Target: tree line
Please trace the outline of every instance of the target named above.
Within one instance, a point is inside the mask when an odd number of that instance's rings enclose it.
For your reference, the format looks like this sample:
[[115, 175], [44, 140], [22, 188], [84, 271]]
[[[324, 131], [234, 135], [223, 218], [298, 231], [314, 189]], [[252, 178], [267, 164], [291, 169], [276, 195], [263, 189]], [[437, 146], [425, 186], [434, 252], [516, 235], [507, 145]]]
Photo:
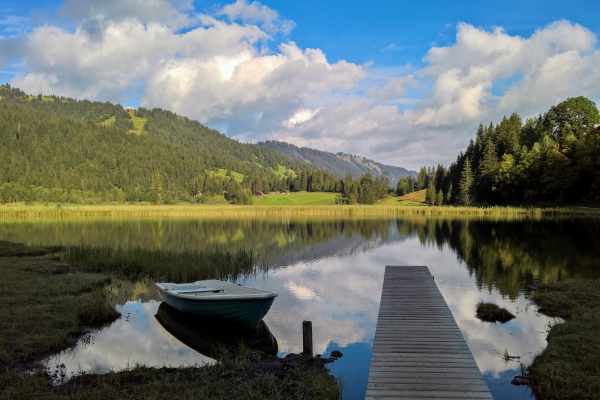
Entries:
[[458, 154], [456, 161], [447, 168], [442, 166], [422, 168], [417, 179], [405, 178], [399, 182], [396, 191], [400, 196], [415, 190], [427, 189], [427, 199], [430, 204], [524, 205], [598, 204], [600, 200], [600, 114], [594, 102], [584, 97], [576, 97], [565, 100], [537, 117], [529, 118], [524, 123], [519, 115], [514, 113], [509, 117], [504, 117], [499, 124], [480, 125], [465, 151]]
[[[313, 168], [309, 164], [291, 159], [267, 148], [234, 140], [193, 120], [159, 108], [135, 110], [134, 115], [146, 119], [143, 135], [130, 134], [133, 127], [130, 113], [119, 105], [53, 96], [29, 96], [8, 84], [0, 87], [0, 202], [62, 202], [92, 204], [114, 202], [150, 202], [158, 204], [185, 201], [194, 203], [227, 202], [238, 204], [251, 204], [253, 195], [259, 192], [283, 190], [320, 192], [325, 191], [342, 193], [348, 204], [372, 204], [389, 189], [389, 178], [374, 179], [369, 173], [356, 179], [339, 177], [326, 170]], [[275, 173], [281, 165], [287, 167], [283, 177]], [[240, 183], [231, 176], [234, 171], [244, 176]], [[218, 171], [223, 169], [228, 171], [223, 177]]]

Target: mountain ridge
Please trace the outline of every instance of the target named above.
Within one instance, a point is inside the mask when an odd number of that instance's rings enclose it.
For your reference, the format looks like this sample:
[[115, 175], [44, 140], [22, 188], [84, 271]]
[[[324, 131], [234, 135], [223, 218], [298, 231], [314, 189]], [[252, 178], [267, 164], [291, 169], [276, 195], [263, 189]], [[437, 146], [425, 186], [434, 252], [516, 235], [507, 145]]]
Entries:
[[395, 187], [399, 179], [408, 176], [417, 177], [418, 173], [401, 167], [394, 166], [383, 164], [365, 157], [339, 152], [335, 154], [330, 152], [304, 147], [300, 147], [286, 142], [270, 140], [271, 141], [258, 142], [256, 145], [272, 150], [297, 161], [309, 163], [315, 167], [327, 170], [336, 175], [343, 176], [349, 172], [355, 179], [366, 173], [370, 173], [375, 177], [379, 176], [383, 173], [386, 172], [390, 178], [391, 186]]

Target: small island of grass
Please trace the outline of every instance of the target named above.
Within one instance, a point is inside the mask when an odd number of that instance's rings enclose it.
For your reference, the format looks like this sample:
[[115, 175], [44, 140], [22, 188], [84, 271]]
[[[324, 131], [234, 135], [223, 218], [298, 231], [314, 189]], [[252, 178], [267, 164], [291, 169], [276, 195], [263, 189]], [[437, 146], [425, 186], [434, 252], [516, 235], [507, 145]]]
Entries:
[[513, 314], [505, 308], [503, 308], [494, 303], [481, 301], [477, 303], [476, 312], [476, 317], [481, 320], [487, 322], [498, 322], [505, 323], [515, 318]]

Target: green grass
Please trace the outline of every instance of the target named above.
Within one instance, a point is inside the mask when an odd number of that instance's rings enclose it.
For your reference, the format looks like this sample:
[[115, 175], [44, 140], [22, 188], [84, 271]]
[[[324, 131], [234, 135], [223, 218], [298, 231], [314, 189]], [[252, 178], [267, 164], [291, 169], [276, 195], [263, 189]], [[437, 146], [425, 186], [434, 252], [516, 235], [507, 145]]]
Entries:
[[[294, 171], [290, 169], [288, 169], [284, 166], [280, 165], [278, 165], [278, 169], [275, 172], [275, 173], [280, 179], [288, 176], [291, 177], [295, 177], [296, 175]], [[287, 176], [286, 174], [287, 172]]]
[[131, 249], [117, 249], [109, 247], [67, 246], [62, 256], [64, 262], [81, 271], [108, 274], [120, 278], [135, 280], [149, 278], [156, 281], [185, 282], [208, 279], [233, 280], [243, 276], [245, 277], [268, 271], [264, 265], [257, 265], [256, 258], [252, 253], [241, 249], [235, 252], [214, 250], [176, 252], [135, 248]]
[[476, 307], [476, 317], [480, 320], [488, 322], [498, 322], [505, 323], [515, 318], [515, 316], [506, 309], [500, 307], [494, 303], [488, 302], [479, 301]]
[[106, 302], [106, 294], [103, 286], [110, 282], [110, 278], [105, 275], [78, 272], [62, 262], [57, 254], [60, 248], [33, 248], [14, 243], [0, 242], [0, 301], [2, 305], [0, 309], [0, 375], [20, 369], [25, 365], [32, 365], [46, 355], [74, 345], [78, 336], [84, 334], [86, 326], [93, 326], [115, 319], [119, 314]]
[[465, 207], [443, 206], [403, 206], [402, 202], [379, 205], [331, 205], [338, 194], [334, 193], [295, 192], [289, 195], [268, 195], [264, 198], [253, 197], [254, 205], [246, 206], [226, 204], [195, 204], [153, 205], [146, 203], [109, 204], [99, 205], [60, 204], [54, 203], [45, 204], [35, 203], [28, 205], [24, 203], [14, 203], [0, 204], [0, 219], [44, 217], [143, 217], [150, 216], [173, 217], [216, 216], [220, 217], [259, 216], [350, 216], [358, 217], [373, 216], [416, 216], [491, 217], [595, 216], [600, 217], [600, 212], [594, 209], [572, 208], [533, 208], [511, 207]]
[[[64, 249], [60, 247], [29, 247], [16, 243], [0, 242], [0, 353], [0, 399], [151, 399], [174, 398], [233, 399], [241, 398], [264, 399], [341, 399], [342, 384], [320, 364], [309, 358], [303, 359], [292, 368], [286, 368], [287, 360], [266, 356], [241, 344], [236, 350], [217, 349], [216, 363], [209, 365], [188, 365], [177, 368], [153, 368], [141, 365], [135, 365], [103, 375], [98, 375], [84, 372], [60, 386], [52, 386], [50, 376], [37, 364], [44, 358], [51, 354], [74, 346], [78, 337], [89, 332], [88, 327], [96, 327], [117, 317], [118, 313], [108, 304], [104, 287], [111, 279], [105, 275], [82, 272], [86, 270], [102, 270], [110, 272], [119, 267], [123, 268], [122, 276], [153, 275], [144, 269], [140, 272], [127, 266], [134, 258], [141, 258], [141, 262], [149, 262], [148, 258], [170, 259], [172, 269], [182, 268], [181, 262], [194, 263], [199, 261], [189, 254], [184, 257], [140, 251], [111, 254], [107, 249], [67, 248], [67, 257], [73, 264], [66, 264], [60, 254]], [[231, 260], [230, 264], [249, 264], [243, 260]], [[34, 374], [25, 371], [38, 369]], [[193, 274], [193, 266], [187, 268]]]
[[420, 190], [400, 197], [400, 203], [403, 205], [425, 205], [426, 190]]
[[300, 192], [293, 192], [287, 195], [277, 194], [265, 194], [264, 198], [254, 197], [253, 200], [253, 204], [256, 205], [313, 205], [329, 205], [334, 204], [336, 198], [340, 197], [339, 193], [319, 192], [307, 192], [304, 191]]
[[113, 116], [99, 123], [102, 126], [110, 126], [114, 124], [116, 120], [116, 118], [117, 117]]
[[[49, 97], [46, 97], [42, 96], [42, 102], [54, 102], [54, 99]], [[37, 96], [31, 95], [26, 95], [26, 99], [29, 101], [32, 101], [33, 99], [37, 99]]]
[[131, 133], [139, 135], [147, 133], [144, 129], [145, 124], [148, 120], [146, 118], [142, 118], [135, 116], [135, 111], [129, 108], [128, 112], [131, 117], [134, 127], [134, 129], [129, 131]]
[[[241, 183], [244, 177], [244, 175], [240, 173], [233, 171], [231, 171], [231, 176], [239, 183]], [[215, 174], [223, 179], [226, 177], [227, 171], [226, 169], [218, 169], [218, 172], [210, 171], [208, 173]]]
[[295, 368], [283, 369], [280, 365], [269, 372], [264, 366], [271, 364], [283, 364], [284, 360], [277, 360], [241, 346], [237, 352], [222, 351], [216, 358], [218, 362], [211, 365], [202, 365], [182, 366], [178, 368], [154, 368], [141, 365], [135, 365], [103, 375], [86, 374], [77, 376], [62, 386], [52, 387], [43, 376], [11, 376], [12, 386], [7, 387], [3, 394], [5, 398], [82, 399], [100, 400], [109, 399], [209, 399], [213, 400], [246, 399], [310, 400], [314, 399], [333, 400], [341, 399], [341, 384], [337, 379], [331, 376], [325, 368], [316, 368], [313, 360], [307, 359]]
[[533, 384], [533, 389], [538, 399], [600, 399], [600, 327], [600, 279], [589, 281], [565, 281], [543, 285], [537, 288], [532, 297], [533, 303], [537, 305], [539, 311], [549, 316], [563, 318], [564, 322], [557, 322], [551, 328], [547, 337], [548, 345], [533, 361], [529, 369], [528, 377]]

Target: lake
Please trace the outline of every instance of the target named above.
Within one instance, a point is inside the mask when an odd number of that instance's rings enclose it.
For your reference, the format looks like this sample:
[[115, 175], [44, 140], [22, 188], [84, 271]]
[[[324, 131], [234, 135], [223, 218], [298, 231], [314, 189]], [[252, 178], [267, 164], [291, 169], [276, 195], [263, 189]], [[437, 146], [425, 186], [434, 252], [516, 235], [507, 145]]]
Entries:
[[[264, 321], [277, 343], [277, 354], [281, 356], [302, 350], [302, 320], [312, 320], [315, 352], [326, 355], [337, 349], [345, 355], [330, 365], [331, 370], [345, 382], [344, 399], [362, 399], [365, 393], [385, 265], [427, 265], [456, 320], [495, 399], [530, 398], [529, 389], [510, 385], [510, 379], [520, 372], [520, 362], [527, 364], [545, 347], [548, 327], [556, 321], [539, 314], [527, 299], [532, 285], [564, 279], [600, 278], [600, 220], [591, 218], [428, 218], [410, 217], [389, 219], [373, 218], [280, 218], [140, 218], [32, 219], [0, 221], [0, 239], [34, 245], [82, 245], [156, 249], [177, 251], [212, 248], [252, 250], [269, 268], [268, 273], [242, 278], [236, 282], [277, 292], [278, 296]], [[122, 314], [122, 318], [79, 341], [77, 346], [48, 360], [49, 367], [62, 364], [67, 375], [82, 370], [105, 371], [109, 368], [121, 368], [139, 363], [155, 366], [212, 362], [208, 356], [189, 347], [170, 333], [156, 318], [160, 302], [151, 280], [137, 282], [117, 281], [110, 286], [110, 301]], [[476, 303], [480, 300], [496, 302], [510, 310], [517, 318], [505, 324], [482, 323], [474, 317]], [[521, 360], [504, 362], [503, 355], [505, 351]]]

